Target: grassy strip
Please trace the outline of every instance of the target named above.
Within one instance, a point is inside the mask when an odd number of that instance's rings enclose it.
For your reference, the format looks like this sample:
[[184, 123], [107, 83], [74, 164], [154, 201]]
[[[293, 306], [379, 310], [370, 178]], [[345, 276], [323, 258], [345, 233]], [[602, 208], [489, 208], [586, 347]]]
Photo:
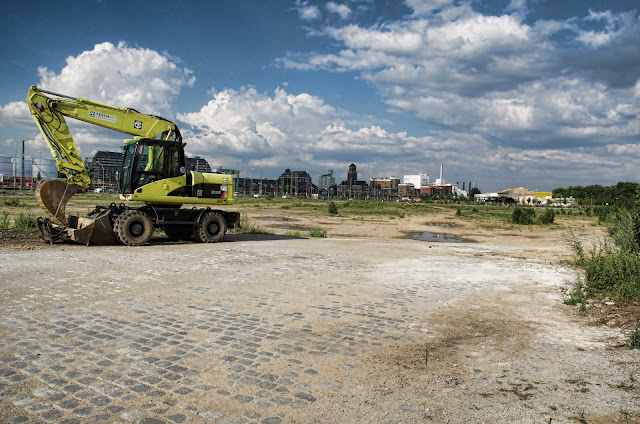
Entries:
[[249, 221], [248, 217], [243, 213], [241, 217], [240, 228], [232, 230], [233, 233], [238, 234], [274, 234], [274, 232], [268, 229], [263, 228], [258, 225], [254, 223]]
[[[604, 240], [587, 252], [575, 234], [571, 233], [567, 236], [567, 240], [576, 257], [575, 263], [586, 271], [584, 280], [579, 279], [563, 301], [571, 306], [580, 304], [581, 310], [585, 310], [587, 301], [591, 299], [602, 299], [609, 298], [621, 301], [628, 301], [640, 298], [640, 213], [633, 211], [620, 210], [614, 215], [610, 215], [607, 220], [610, 237]], [[640, 348], [640, 323], [632, 334], [628, 344], [632, 348]]]

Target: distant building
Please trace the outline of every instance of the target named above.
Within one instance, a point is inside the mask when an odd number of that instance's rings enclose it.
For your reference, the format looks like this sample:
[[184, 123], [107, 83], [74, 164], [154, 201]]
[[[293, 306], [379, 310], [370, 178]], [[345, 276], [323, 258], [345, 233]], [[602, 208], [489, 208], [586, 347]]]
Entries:
[[453, 185], [434, 185], [427, 186], [420, 189], [420, 194], [425, 194], [431, 196], [435, 196], [444, 197], [453, 195]]
[[412, 183], [402, 183], [398, 185], [398, 192], [399, 196], [403, 197], [407, 197], [411, 198], [416, 197], [417, 192], [419, 192]]
[[296, 197], [300, 195], [308, 196], [318, 190], [316, 185], [312, 184], [311, 177], [306, 171], [291, 171], [290, 169], [286, 169], [280, 176], [277, 181], [278, 191], [284, 195], [288, 195]]
[[391, 176], [392, 177], [372, 178], [370, 179], [370, 183], [371, 197], [375, 199], [388, 199], [394, 197], [398, 195], [398, 190], [400, 182], [399, 178]]
[[321, 175], [319, 178], [318, 185], [319, 189], [323, 190], [328, 189], [332, 186], [335, 185], [335, 179], [333, 174], [333, 170], [329, 169], [331, 170], [328, 170], [328, 174]]
[[211, 173], [212, 171], [210, 166], [207, 160], [202, 158], [198, 156], [191, 158], [185, 158], [185, 164], [187, 171], [194, 171], [204, 173]]
[[408, 175], [404, 175], [403, 180], [403, 184], [413, 184], [414, 188], [419, 190], [423, 187], [427, 187], [430, 183], [430, 179], [429, 174], [425, 173], [419, 173], [421, 174]]
[[97, 186], [104, 186], [102, 185], [113, 186], [116, 182], [116, 174], [121, 170], [124, 154], [120, 152], [98, 151], [90, 161], [90, 166], [88, 168], [93, 184]]
[[337, 186], [337, 195], [343, 198], [350, 198], [364, 199], [368, 197], [369, 185], [364, 181], [359, 181], [357, 178], [357, 174], [356, 165], [352, 163], [348, 169], [347, 180], [342, 181], [342, 183]]

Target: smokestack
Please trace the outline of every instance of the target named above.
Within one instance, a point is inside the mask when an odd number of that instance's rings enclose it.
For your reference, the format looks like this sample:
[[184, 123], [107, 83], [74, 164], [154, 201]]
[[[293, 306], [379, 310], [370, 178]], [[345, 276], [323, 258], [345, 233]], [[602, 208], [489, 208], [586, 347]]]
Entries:
[[443, 164], [441, 164], [440, 171], [440, 180], [442, 181], [440, 181], [442, 185], [443, 175]]
[[462, 190], [465, 191], [465, 183], [463, 180]]

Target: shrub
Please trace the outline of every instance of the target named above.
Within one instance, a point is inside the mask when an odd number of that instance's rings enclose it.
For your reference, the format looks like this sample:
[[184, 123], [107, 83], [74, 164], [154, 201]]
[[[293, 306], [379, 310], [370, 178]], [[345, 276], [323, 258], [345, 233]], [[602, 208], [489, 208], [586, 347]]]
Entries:
[[7, 199], [4, 199], [4, 205], [6, 206], [13, 207], [17, 207], [21, 206], [21, 203], [19, 199], [16, 199], [11, 198]]
[[9, 216], [7, 211], [3, 212], [1, 217], [0, 218], [0, 230], [8, 230], [9, 228]]
[[309, 237], [327, 238], [327, 234], [326, 230], [318, 228], [315, 228], [308, 232]]
[[335, 202], [331, 201], [329, 204], [328, 209], [328, 213], [331, 214], [336, 215], [339, 213], [337, 205], [336, 206]]
[[461, 208], [459, 207], [457, 207], [456, 214], [456, 216], [461, 216], [462, 214]]
[[627, 343], [627, 346], [631, 349], [640, 349], [640, 320], [638, 320], [638, 322], [635, 327], [634, 331], [631, 334]]
[[513, 212], [511, 218], [512, 223], [517, 224], [525, 225], [529, 225], [533, 224], [533, 220], [535, 213], [533, 209], [516, 207]]
[[554, 221], [555, 216], [555, 212], [552, 208], [547, 208], [544, 213], [540, 218], [540, 222], [543, 224], [552, 224]]
[[617, 246], [623, 251], [632, 252], [640, 252], [640, 222], [639, 215], [634, 212], [630, 212], [626, 210], [623, 210], [612, 216], [612, 218], [608, 224], [609, 228], [609, 233]]
[[14, 230], [22, 232], [34, 232], [38, 230], [37, 220], [32, 214], [28, 213], [21, 213], [15, 217], [13, 227]]
[[248, 218], [245, 214], [241, 216], [240, 228], [233, 230], [234, 233], [241, 234], [273, 234], [271, 230], [264, 229], [256, 224], [249, 222]]

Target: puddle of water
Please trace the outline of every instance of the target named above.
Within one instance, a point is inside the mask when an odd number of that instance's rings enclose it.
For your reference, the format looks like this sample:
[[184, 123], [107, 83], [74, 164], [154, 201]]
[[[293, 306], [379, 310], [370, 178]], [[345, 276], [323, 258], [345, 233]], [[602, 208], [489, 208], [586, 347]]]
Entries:
[[264, 217], [266, 218], [261, 218], [262, 220], [271, 221], [282, 221], [284, 222], [293, 221], [293, 219], [281, 217]]
[[449, 228], [451, 227], [455, 227], [455, 224], [451, 223], [428, 223], [428, 226], [437, 226]]
[[411, 235], [412, 239], [417, 240], [431, 242], [451, 242], [458, 243], [466, 241], [461, 238], [455, 236], [451, 234], [447, 234], [427, 232], [421, 233], [412, 233]]
[[307, 228], [296, 228], [289, 226], [276, 226], [275, 228], [279, 229], [288, 230], [293, 230], [303, 232], [308, 232], [311, 230]]

